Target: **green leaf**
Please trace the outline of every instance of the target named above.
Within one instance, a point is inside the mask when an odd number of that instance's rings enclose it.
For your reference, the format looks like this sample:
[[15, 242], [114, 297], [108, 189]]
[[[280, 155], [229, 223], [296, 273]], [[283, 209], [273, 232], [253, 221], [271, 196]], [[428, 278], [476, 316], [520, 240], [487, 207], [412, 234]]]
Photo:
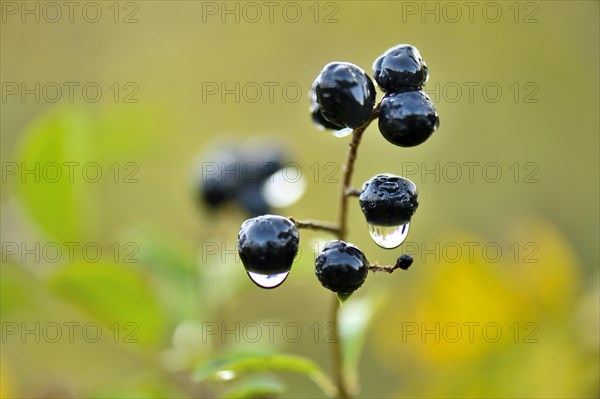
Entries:
[[285, 386], [280, 380], [272, 377], [260, 376], [252, 376], [254, 377], [244, 379], [220, 397], [223, 399], [230, 399], [273, 398], [278, 396], [285, 391]]
[[102, 193], [94, 192], [95, 184], [112, 178], [111, 173], [115, 173], [112, 165], [119, 159], [131, 161], [134, 154], [139, 154], [159, 142], [160, 134], [164, 134], [155, 111], [138, 107], [109, 107], [95, 114], [74, 106], [60, 106], [38, 116], [26, 130], [15, 157], [16, 173], [11, 180], [15, 185], [15, 190], [24, 208], [45, 234], [61, 241], [74, 241], [81, 238], [81, 234], [88, 228], [95, 213], [93, 201]]
[[[156, 343], [160, 337], [163, 329], [162, 316], [153, 295], [146, 282], [140, 275], [130, 268], [113, 264], [73, 264], [59, 270], [49, 281], [50, 288], [61, 297], [65, 299], [96, 320], [105, 324], [113, 329], [118, 327], [118, 342], [150, 344]], [[117, 334], [115, 330], [110, 335]]]
[[263, 371], [284, 371], [296, 373], [304, 375], [310, 379], [327, 395], [331, 397], [335, 396], [336, 392], [336, 388], [331, 381], [320, 368], [316, 363], [309, 359], [301, 356], [289, 354], [247, 354], [230, 354], [214, 359], [206, 364], [197, 369], [194, 373], [194, 377], [200, 382], [224, 372], [237, 373]]
[[353, 293], [348, 294], [336, 293], [336, 296], [340, 304], [340, 307], [343, 307], [345, 303], [350, 297], [352, 294]]
[[136, 256], [142, 267], [150, 271], [149, 275], [160, 297], [160, 301], [168, 307], [170, 318], [176, 322], [186, 319], [202, 317], [203, 301], [199, 296], [200, 292], [200, 274], [196, 269], [194, 255], [168, 241], [168, 239], [157, 233], [139, 230], [135, 230], [127, 234], [126, 240], [136, 242], [140, 248]]
[[1, 264], [0, 293], [0, 313], [3, 317], [12, 312], [28, 308], [33, 305], [31, 281], [22, 269], [18, 266], [9, 262], [5, 262]]
[[339, 332], [342, 345], [345, 372], [348, 383], [353, 386], [352, 390], [358, 391], [358, 367], [361, 355], [370, 324], [376, 311], [381, 308], [386, 295], [380, 292], [377, 294], [371, 294], [368, 296], [357, 298], [347, 302], [344, 307], [340, 309], [339, 322]]
[[81, 179], [70, 178], [69, 170], [81, 172], [81, 166], [85, 161], [85, 143], [91, 130], [85, 119], [74, 112], [57, 111], [39, 117], [26, 132], [20, 151], [17, 156], [18, 177], [15, 189], [24, 207], [43, 230], [49, 235], [57, 239], [65, 241], [76, 240], [81, 230], [80, 216], [84, 214], [80, 197]]

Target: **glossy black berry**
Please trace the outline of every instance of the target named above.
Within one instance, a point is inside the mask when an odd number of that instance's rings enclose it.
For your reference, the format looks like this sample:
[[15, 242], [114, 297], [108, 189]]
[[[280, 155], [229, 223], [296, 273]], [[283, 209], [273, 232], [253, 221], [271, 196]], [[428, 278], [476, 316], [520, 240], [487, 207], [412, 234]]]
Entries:
[[336, 130], [340, 130], [344, 128], [344, 126], [339, 126], [325, 119], [321, 112], [319, 105], [315, 102], [311, 107], [311, 115], [312, 121], [317, 127], [321, 129]]
[[427, 67], [416, 47], [410, 45], [402, 44], [389, 49], [374, 62], [373, 67], [373, 75], [375, 80], [381, 89], [386, 92], [399, 92], [409, 90], [419, 90], [426, 83], [428, 76], [428, 72]]
[[413, 261], [413, 257], [407, 254], [403, 254], [397, 259], [396, 266], [397, 267], [403, 270], [406, 270], [412, 265]]
[[378, 124], [380, 132], [387, 141], [398, 146], [405, 147], [410, 147], [418, 145], [426, 141], [439, 126], [439, 119], [435, 107], [428, 96], [423, 91], [410, 91], [401, 93], [389, 94], [382, 98]]
[[373, 84], [370, 78], [362, 69], [355, 65], [343, 62], [334, 62], [326, 65], [313, 83], [311, 95], [318, 104], [323, 117], [330, 122], [337, 126], [356, 128], [365, 124], [371, 117], [375, 102], [376, 92]]
[[383, 226], [399, 226], [408, 223], [418, 207], [418, 195], [417, 188], [413, 182], [403, 177], [389, 174], [381, 174], [375, 176], [364, 184], [359, 198], [359, 202], [363, 213], [368, 223], [372, 225]]
[[237, 249], [246, 271], [263, 275], [270, 275], [289, 272], [298, 250], [299, 234], [295, 224], [288, 219], [280, 216], [270, 215], [263, 215], [245, 221], [242, 225], [238, 235]]
[[326, 288], [341, 295], [349, 295], [361, 286], [367, 277], [369, 264], [364, 254], [355, 245], [339, 240], [335, 240], [327, 243], [315, 261], [316, 268], [315, 273], [320, 282]]

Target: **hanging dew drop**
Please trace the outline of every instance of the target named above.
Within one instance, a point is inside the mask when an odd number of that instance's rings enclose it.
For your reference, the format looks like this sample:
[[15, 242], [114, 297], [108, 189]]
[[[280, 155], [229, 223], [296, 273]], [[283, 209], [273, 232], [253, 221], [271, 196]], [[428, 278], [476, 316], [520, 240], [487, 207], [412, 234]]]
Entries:
[[247, 272], [250, 279], [257, 285], [262, 288], [269, 289], [274, 288], [282, 284], [285, 280], [289, 274], [289, 272], [268, 275], [251, 272]]
[[369, 224], [369, 229], [371, 237], [378, 246], [387, 249], [392, 249], [397, 247], [402, 244], [408, 235], [409, 227], [409, 223], [397, 226], [381, 226]]

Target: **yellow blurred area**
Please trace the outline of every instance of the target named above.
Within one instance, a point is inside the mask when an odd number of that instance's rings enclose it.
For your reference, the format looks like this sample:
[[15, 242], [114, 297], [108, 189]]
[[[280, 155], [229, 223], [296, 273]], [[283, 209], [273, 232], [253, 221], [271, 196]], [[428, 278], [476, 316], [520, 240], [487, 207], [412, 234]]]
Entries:
[[12, 379], [7, 369], [7, 367], [4, 361], [0, 360], [0, 398], [6, 399], [16, 397], [16, 392], [13, 387]]
[[[420, 269], [418, 281], [404, 292], [395, 293], [396, 300], [390, 301], [373, 327], [373, 347], [381, 361], [402, 378], [397, 396], [441, 396], [454, 391], [465, 397], [511, 397], [518, 394], [530, 397], [558, 397], [585, 396], [593, 394], [595, 377], [599, 367], [593, 361], [599, 350], [597, 343], [591, 348], [580, 340], [582, 335], [598, 333], [598, 317], [587, 319], [585, 324], [576, 324], [574, 309], [580, 305], [577, 294], [583, 285], [577, 256], [563, 234], [548, 222], [537, 217], [520, 222], [508, 235], [515, 240], [525, 237], [545, 245], [531, 256], [523, 257], [520, 262], [489, 263], [482, 252], [473, 251], [473, 258], [465, 257], [456, 262], [445, 262], [417, 265]], [[483, 238], [459, 231], [446, 233], [446, 238], [461, 242], [487, 242]], [[402, 376], [420, 369], [423, 374], [415, 380]]]

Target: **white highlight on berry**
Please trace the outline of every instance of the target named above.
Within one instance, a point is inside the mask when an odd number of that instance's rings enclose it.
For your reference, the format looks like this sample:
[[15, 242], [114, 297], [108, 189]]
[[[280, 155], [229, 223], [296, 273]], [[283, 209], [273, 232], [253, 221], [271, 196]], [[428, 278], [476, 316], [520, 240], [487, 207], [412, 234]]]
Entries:
[[219, 370], [221, 371], [217, 371], [216, 374], [215, 374], [218, 379], [225, 381], [232, 380], [236, 376], [234, 372], [230, 370]]
[[385, 249], [392, 249], [397, 247], [402, 244], [408, 235], [409, 227], [409, 223], [397, 226], [381, 226], [369, 224], [369, 230], [371, 237], [376, 244]]
[[332, 130], [332, 133], [335, 137], [340, 138], [346, 137], [352, 133], [353, 129], [352, 129], [348, 127], [338, 130]]
[[287, 207], [297, 202], [303, 195], [306, 189], [306, 182], [304, 178], [295, 172], [290, 172], [289, 177], [285, 168], [278, 171], [269, 177], [262, 187], [262, 194], [267, 203], [272, 207], [281, 208]]

